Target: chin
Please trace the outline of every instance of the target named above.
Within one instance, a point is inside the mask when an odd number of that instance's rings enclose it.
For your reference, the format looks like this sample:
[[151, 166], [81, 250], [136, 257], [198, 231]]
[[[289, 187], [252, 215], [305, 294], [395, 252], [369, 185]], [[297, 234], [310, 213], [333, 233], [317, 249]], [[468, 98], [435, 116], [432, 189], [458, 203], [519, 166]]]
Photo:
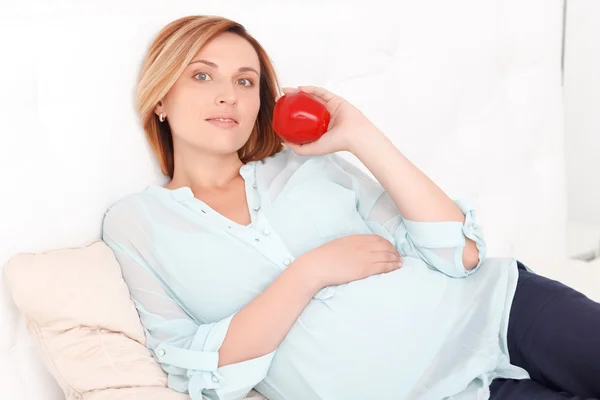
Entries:
[[238, 129], [232, 130], [210, 129], [206, 129], [199, 135], [194, 135], [187, 140], [180, 138], [185, 142], [203, 152], [224, 155], [235, 153], [245, 145], [251, 134], [241, 134], [242, 130]]
[[220, 140], [211, 140], [209, 146], [206, 146], [207, 150], [215, 153], [224, 155], [233, 153], [237, 153], [245, 144], [247, 140], [240, 140], [240, 138], [220, 138]]

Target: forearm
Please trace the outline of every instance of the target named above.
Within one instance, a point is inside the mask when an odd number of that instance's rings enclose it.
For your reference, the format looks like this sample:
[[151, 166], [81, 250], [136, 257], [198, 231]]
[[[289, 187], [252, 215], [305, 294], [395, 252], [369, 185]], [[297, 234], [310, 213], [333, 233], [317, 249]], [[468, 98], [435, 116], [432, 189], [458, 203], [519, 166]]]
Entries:
[[227, 333], [219, 352], [219, 367], [255, 358], [269, 353], [276, 349], [318, 289], [304, 272], [302, 264], [303, 260], [299, 258], [286, 269], [280, 275], [267, 289], [239, 311], [232, 319]]
[[[465, 216], [455, 203], [425, 174], [407, 159], [384, 134], [379, 131], [364, 135], [363, 143], [357, 143], [351, 151], [371, 172], [388, 193], [403, 217], [409, 220], [421, 222], [456, 221], [464, 223]], [[476, 266], [478, 262], [478, 251], [474, 241], [466, 237], [466, 244], [463, 254], [463, 263], [466, 269], [470, 269]]]

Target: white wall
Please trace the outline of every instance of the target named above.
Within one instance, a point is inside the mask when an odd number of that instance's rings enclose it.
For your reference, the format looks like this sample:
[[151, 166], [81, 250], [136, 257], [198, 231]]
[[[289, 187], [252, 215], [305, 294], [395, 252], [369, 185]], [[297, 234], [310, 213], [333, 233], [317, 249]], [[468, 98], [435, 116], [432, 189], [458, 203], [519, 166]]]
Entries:
[[[568, 0], [567, 7], [565, 66], [565, 147], [567, 167], [568, 220], [578, 224], [600, 226], [600, 0]], [[600, 240], [599, 234], [593, 241]]]

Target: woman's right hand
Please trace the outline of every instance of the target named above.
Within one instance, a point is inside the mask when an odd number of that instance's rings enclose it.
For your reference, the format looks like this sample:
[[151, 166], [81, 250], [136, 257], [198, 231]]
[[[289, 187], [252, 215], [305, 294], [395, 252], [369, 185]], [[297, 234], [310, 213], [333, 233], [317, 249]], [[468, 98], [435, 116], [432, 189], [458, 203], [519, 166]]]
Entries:
[[390, 272], [400, 268], [403, 262], [401, 254], [390, 241], [377, 234], [355, 234], [333, 240], [300, 256], [296, 261], [300, 261], [299, 265], [308, 276], [309, 281], [319, 289], [328, 286], [340, 285], [353, 281], [363, 279], [372, 275]]

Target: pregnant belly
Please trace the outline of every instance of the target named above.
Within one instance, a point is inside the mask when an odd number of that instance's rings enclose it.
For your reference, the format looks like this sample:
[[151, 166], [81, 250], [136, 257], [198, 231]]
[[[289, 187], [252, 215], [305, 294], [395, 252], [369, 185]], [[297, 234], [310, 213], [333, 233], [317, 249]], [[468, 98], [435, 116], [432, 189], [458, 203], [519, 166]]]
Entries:
[[336, 287], [333, 297], [326, 300], [312, 300], [279, 347], [268, 376], [282, 391], [286, 391], [293, 398], [335, 399], [376, 398], [403, 398], [422, 376], [441, 345], [445, 331], [450, 330], [458, 316], [456, 302], [460, 302], [460, 285], [463, 280], [451, 279], [440, 273], [429, 269], [420, 259], [406, 258], [402, 269]]

